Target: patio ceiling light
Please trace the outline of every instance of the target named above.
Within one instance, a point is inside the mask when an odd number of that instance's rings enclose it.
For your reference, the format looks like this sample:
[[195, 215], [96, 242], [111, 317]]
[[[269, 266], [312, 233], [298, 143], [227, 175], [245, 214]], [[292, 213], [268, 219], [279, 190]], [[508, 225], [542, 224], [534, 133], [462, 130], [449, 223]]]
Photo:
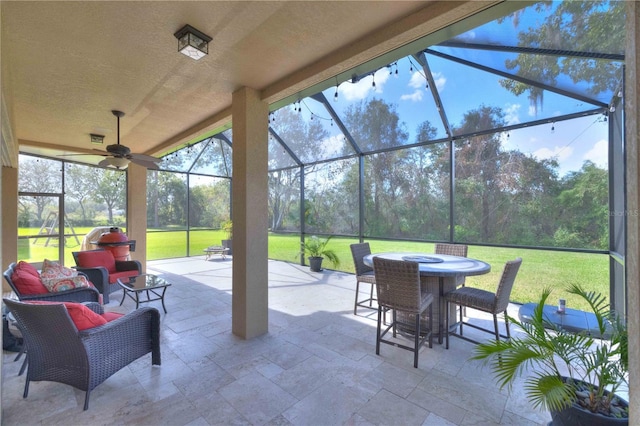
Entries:
[[173, 35], [178, 39], [178, 51], [196, 60], [198, 60], [208, 54], [208, 43], [213, 39], [189, 25], [186, 25]]
[[125, 169], [127, 168], [130, 161], [126, 158], [120, 157], [108, 157], [103, 161], [106, 161], [109, 165], [110, 166], [120, 170]]

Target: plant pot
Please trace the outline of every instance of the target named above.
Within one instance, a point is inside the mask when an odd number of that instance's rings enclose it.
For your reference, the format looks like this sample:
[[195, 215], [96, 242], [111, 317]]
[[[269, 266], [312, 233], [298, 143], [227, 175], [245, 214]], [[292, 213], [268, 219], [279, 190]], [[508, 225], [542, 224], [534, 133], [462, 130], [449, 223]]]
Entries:
[[593, 413], [580, 407], [574, 403], [570, 408], [557, 412], [551, 411], [552, 422], [548, 426], [627, 426], [629, 423], [628, 418], [618, 418], [607, 416], [597, 413]]
[[310, 257], [308, 258], [310, 265], [310, 270], [314, 272], [319, 272], [323, 269], [321, 267], [322, 265], [323, 257]]
[[228, 250], [226, 253], [226, 255], [232, 255], [232, 240], [230, 239], [226, 239], [221, 241], [222, 245], [224, 248], [228, 248]]
[[[576, 403], [570, 407], [561, 411], [551, 411], [552, 422], [548, 426], [628, 426], [628, 417], [620, 418], [608, 416], [586, 410]], [[618, 397], [620, 408], [628, 408], [628, 402]]]

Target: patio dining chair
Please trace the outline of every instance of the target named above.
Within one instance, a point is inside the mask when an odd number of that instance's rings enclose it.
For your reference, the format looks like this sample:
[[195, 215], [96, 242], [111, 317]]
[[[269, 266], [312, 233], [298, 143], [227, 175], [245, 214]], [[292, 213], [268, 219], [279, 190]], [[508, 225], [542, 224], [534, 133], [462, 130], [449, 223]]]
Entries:
[[[463, 335], [463, 326], [466, 325], [481, 331], [494, 334], [497, 341], [502, 337], [509, 339], [510, 335], [509, 323], [507, 315], [507, 309], [515, 279], [522, 262], [521, 257], [514, 260], [506, 262], [497, 289], [495, 293], [485, 290], [468, 286], [459, 288], [444, 295], [446, 308], [445, 323], [446, 349], [449, 349], [449, 336], [450, 334], [476, 344], [480, 342]], [[490, 330], [480, 326], [463, 320], [463, 309], [459, 309], [460, 315], [458, 324], [456, 326], [460, 328], [458, 333], [450, 331], [449, 317], [451, 304], [455, 304], [463, 308], [470, 308], [479, 310], [493, 315], [494, 330]], [[504, 317], [506, 330], [506, 336], [500, 334], [497, 316], [500, 313], [504, 313]]]
[[[356, 273], [356, 284], [354, 308], [354, 315], [357, 315], [357, 308], [362, 307], [370, 309], [377, 309], [373, 305], [374, 298], [373, 293], [376, 282], [376, 277], [372, 268], [364, 264], [363, 258], [371, 253], [370, 247], [369, 243], [359, 243], [357, 244], [351, 244], [350, 246]], [[359, 287], [361, 282], [371, 285], [369, 298], [361, 300], [359, 300]]]
[[[376, 354], [380, 355], [380, 344], [384, 343], [414, 352], [414, 367], [418, 368], [418, 356], [420, 348], [427, 340], [430, 348], [432, 348], [433, 314], [432, 304], [434, 299], [432, 294], [422, 290], [419, 267], [418, 263], [409, 261], [385, 259], [378, 257], [373, 257], [376, 280], [378, 307], [376, 346]], [[396, 339], [398, 326], [406, 330], [412, 330], [414, 343], [412, 347], [390, 340], [382, 339], [391, 330]], [[415, 320], [414, 324], [405, 323], [397, 318], [396, 311], [412, 314]], [[382, 318], [384, 310], [392, 310], [392, 321], [382, 332]], [[429, 323], [429, 330], [421, 330], [421, 314], [428, 309]]]
[[[468, 246], [464, 244], [435, 243], [435, 253], [438, 254], [448, 255], [462, 257], [467, 257], [468, 250]], [[459, 276], [456, 282], [456, 286], [465, 286], [465, 276]]]

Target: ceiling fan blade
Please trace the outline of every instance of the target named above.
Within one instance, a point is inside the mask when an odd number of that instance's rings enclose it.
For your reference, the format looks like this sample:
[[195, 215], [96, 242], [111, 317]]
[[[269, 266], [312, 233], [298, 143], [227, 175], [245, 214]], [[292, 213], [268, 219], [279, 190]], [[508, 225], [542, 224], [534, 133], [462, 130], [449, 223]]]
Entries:
[[151, 156], [150, 155], [142, 154], [131, 153], [129, 156], [132, 161], [135, 159], [150, 162], [158, 163], [162, 162], [162, 159]]
[[157, 170], [158, 166], [156, 162], [151, 161], [147, 161], [146, 159], [139, 158], [136, 156], [131, 156], [130, 161], [136, 164], [147, 168], [148, 169], [152, 169]]
[[61, 157], [80, 156], [108, 156], [111, 154], [105, 153], [78, 153], [74, 154], [59, 154], [56, 156]]

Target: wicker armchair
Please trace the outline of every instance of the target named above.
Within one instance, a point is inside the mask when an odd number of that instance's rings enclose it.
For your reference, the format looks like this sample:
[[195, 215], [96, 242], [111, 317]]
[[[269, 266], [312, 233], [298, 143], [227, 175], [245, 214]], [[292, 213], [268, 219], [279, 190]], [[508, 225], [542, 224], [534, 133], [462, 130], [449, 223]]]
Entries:
[[[5, 304], [15, 317], [21, 329], [27, 348], [28, 367], [23, 397], [28, 397], [29, 383], [33, 381], [52, 381], [66, 384], [86, 392], [84, 406], [84, 410], [88, 410], [90, 392], [109, 377], [130, 363], [150, 352], [152, 353], [152, 365], [160, 365], [159, 312], [154, 308], [145, 306], [106, 324], [80, 331], [76, 328], [63, 304], [31, 304], [4, 299]], [[102, 313], [102, 307], [97, 303], [92, 303], [89, 307], [97, 313]]]
[[[518, 271], [522, 262], [521, 257], [514, 260], [506, 262], [496, 293], [472, 287], [461, 287], [444, 295], [446, 307], [446, 325], [445, 329], [446, 339], [446, 348], [449, 349], [449, 335], [451, 334], [473, 343], [479, 343], [463, 335], [463, 326], [465, 325], [485, 332], [494, 334], [497, 341], [501, 338], [510, 338], [510, 333], [507, 312], [510, 296]], [[459, 333], [451, 332], [449, 327], [449, 322], [450, 304], [454, 304], [464, 307], [475, 309], [492, 314], [494, 325], [494, 330], [490, 330], [468, 322], [463, 322], [463, 310], [460, 308], [460, 319], [458, 325], [460, 329]], [[506, 336], [500, 334], [498, 325], [497, 314], [504, 313], [504, 317], [506, 330]]]
[[[414, 353], [414, 367], [418, 368], [418, 353], [421, 346], [428, 340], [429, 347], [432, 347], [433, 312], [432, 305], [434, 299], [432, 294], [421, 291], [421, 284], [419, 266], [417, 262], [384, 259], [379, 257], [374, 257], [374, 266], [378, 303], [377, 333], [376, 344], [376, 354], [380, 354], [380, 342], [408, 350]], [[410, 347], [393, 341], [382, 339], [391, 328], [395, 339], [397, 325], [413, 331], [414, 345]], [[397, 319], [396, 310], [415, 315], [415, 324], [405, 323]], [[382, 317], [384, 309], [392, 311], [392, 320], [383, 333], [381, 329]], [[421, 314], [428, 309], [429, 319], [429, 330], [421, 330]]]
[[[107, 305], [110, 301], [109, 294], [122, 288], [117, 284], [117, 278], [126, 278], [142, 274], [142, 266], [140, 262], [135, 260], [115, 260], [109, 252], [103, 249], [96, 249], [77, 252], [72, 252], [76, 264], [75, 269], [86, 274], [89, 279], [103, 296], [103, 303]], [[100, 265], [96, 264], [104, 259], [106, 261]], [[90, 260], [90, 256], [94, 258]]]
[[[358, 306], [370, 309], [377, 309], [373, 306], [372, 302], [376, 300], [373, 296], [373, 292], [376, 281], [375, 275], [372, 268], [364, 264], [363, 259], [365, 256], [371, 254], [369, 243], [361, 243], [357, 244], [351, 244], [350, 247], [355, 268], [356, 274], [356, 286], [354, 308], [354, 315], [356, 315]], [[370, 294], [370, 298], [359, 301], [359, 286], [361, 282], [371, 285]]]
[[19, 290], [19, 286], [14, 282], [12, 277], [17, 264], [12, 262], [7, 269], [3, 272], [3, 276], [8, 283], [19, 300], [26, 301], [34, 300], [49, 301], [88, 302], [99, 302], [100, 298], [100, 294], [96, 288], [82, 287], [59, 292], [54, 292], [38, 294], [24, 294]]

